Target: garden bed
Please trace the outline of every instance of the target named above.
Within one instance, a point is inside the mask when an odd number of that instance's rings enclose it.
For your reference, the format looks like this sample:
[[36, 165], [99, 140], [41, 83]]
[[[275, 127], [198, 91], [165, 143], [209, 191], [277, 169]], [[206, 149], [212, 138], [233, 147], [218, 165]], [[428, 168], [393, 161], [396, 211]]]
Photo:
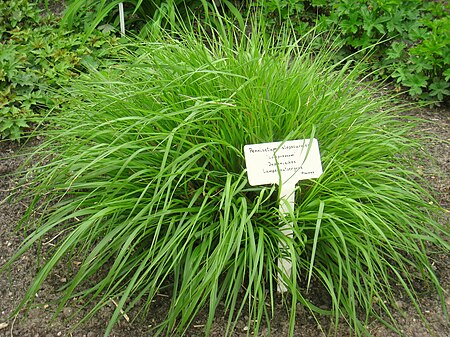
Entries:
[[[81, 317], [87, 312], [77, 313], [78, 304], [75, 300], [69, 304], [56, 319], [52, 320], [52, 314], [57, 304], [53, 302], [57, 297], [57, 289], [67, 281], [66, 268], [52, 274], [39, 292], [35, 308], [12, 317], [10, 316], [23, 297], [36, 272], [37, 251], [32, 249], [23, 255], [8, 272], [1, 275], [0, 282], [0, 336], [63, 336], [68, 335], [76, 337], [87, 336], [102, 336], [115, 306], [113, 300], [92, 319], [71, 334], [70, 329], [75, 321], [67, 321], [70, 316]], [[417, 171], [423, 175], [437, 195], [438, 200], [447, 212], [441, 215], [442, 221], [449, 225], [450, 194], [450, 109], [416, 109], [414, 113], [425, 120], [416, 133], [428, 132], [435, 137], [422, 146], [434, 157], [435, 162], [421, 162], [417, 164]], [[21, 147], [17, 143], [0, 142], [0, 267], [17, 251], [24, 237], [24, 233], [15, 230], [21, 216], [27, 207], [26, 199], [20, 203], [4, 201], [16, 186], [16, 180], [8, 176], [17, 170], [23, 161], [18, 154], [31, 149], [36, 145], [33, 141]], [[125, 315], [113, 329], [112, 336], [151, 336], [150, 330], [162, 319], [169, 304], [170, 298], [162, 292], [155, 300], [148, 316], [142, 318], [137, 309]], [[417, 290], [419, 294], [421, 308], [435, 337], [445, 337], [449, 335], [450, 327], [442, 311], [441, 303], [434, 292], [419, 286]], [[397, 303], [402, 311], [395, 314], [405, 336], [432, 336], [409, 301], [405, 298]], [[311, 314], [299, 309], [294, 336], [319, 336], [323, 332], [327, 334], [328, 323], [326, 318], [320, 318], [323, 330], [319, 329], [316, 321]], [[433, 265], [443, 287], [447, 307], [450, 307], [450, 255], [432, 255]], [[289, 319], [281, 303], [271, 324], [272, 336], [283, 337], [288, 335]], [[207, 319], [208, 312], [206, 308], [201, 312], [188, 329], [186, 336], [203, 336], [203, 327]], [[371, 334], [379, 337], [396, 336], [396, 334], [379, 323], [375, 322], [368, 327]], [[218, 337], [223, 335], [227, 320], [220, 317], [221, 310], [219, 306], [217, 318], [213, 326], [211, 336]], [[246, 316], [237, 322], [236, 336], [245, 336], [248, 330]], [[346, 325], [341, 323], [337, 336], [346, 336], [350, 333], [344, 330]], [[314, 289], [313, 293], [317, 295], [316, 304], [323, 301], [320, 289]], [[43, 244], [51, 247], [53, 237]], [[266, 331], [263, 327], [260, 335], [264, 336]]]

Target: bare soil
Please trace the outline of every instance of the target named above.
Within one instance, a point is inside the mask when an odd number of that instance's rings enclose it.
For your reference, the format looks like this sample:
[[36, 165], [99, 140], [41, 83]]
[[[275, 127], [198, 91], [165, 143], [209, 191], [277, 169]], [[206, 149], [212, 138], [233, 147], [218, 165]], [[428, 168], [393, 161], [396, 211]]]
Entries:
[[[52, 320], [53, 310], [57, 307], [58, 290], [67, 280], [65, 268], [52, 274], [39, 291], [35, 306], [26, 312], [22, 311], [15, 315], [14, 310], [21, 300], [36, 273], [38, 254], [37, 250], [30, 250], [19, 259], [8, 272], [0, 275], [0, 337], [42, 337], [59, 336], [90, 337], [103, 336], [109, 318], [115, 308], [113, 302], [84, 325], [70, 333], [70, 329], [80, 316], [77, 312], [81, 305], [75, 301], [65, 308], [59, 316]], [[417, 130], [417, 134], [430, 133], [435, 137], [426, 141], [423, 146], [432, 156], [434, 160], [418, 162], [416, 169], [425, 177], [445, 211], [438, 216], [445, 224], [450, 225], [450, 109], [420, 109], [413, 111], [417, 116], [426, 119]], [[34, 147], [36, 142], [30, 142], [24, 146], [10, 142], [0, 142], [0, 267], [16, 252], [24, 238], [24, 233], [15, 229], [27, 206], [27, 200], [20, 202], [11, 202], [5, 201], [18, 181], [12, 174], [17, 171], [24, 159], [19, 154]], [[400, 299], [397, 303], [401, 310], [395, 314], [403, 335], [409, 337], [425, 337], [429, 336], [444, 337], [450, 336], [450, 325], [443, 313], [441, 304], [436, 294], [430, 290], [422, 289], [420, 295], [420, 304], [428, 323], [428, 327], [423, 322], [413, 306], [406, 298]], [[155, 300], [152, 311], [144, 317], [137, 312], [132, 312], [122, 318], [110, 336], [119, 336], [152, 337], [151, 329], [164, 315], [168, 307], [169, 298], [162, 294]], [[342, 337], [352, 335], [343, 324], [339, 331], [332, 331], [327, 318], [321, 318], [322, 330], [311, 314], [304, 311], [299, 306], [295, 336], [332, 336]], [[450, 310], [450, 256], [446, 254], [430, 256], [437, 274], [444, 289], [446, 305]], [[289, 320], [284, 307], [281, 303], [275, 308], [275, 315], [271, 323], [271, 336], [283, 337], [288, 335]], [[184, 336], [199, 337], [204, 335], [203, 331], [207, 310], [197, 316]], [[368, 328], [374, 337], [389, 337], [399, 336], [375, 320]], [[212, 337], [223, 336], [226, 323], [225, 318], [218, 315], [213, 327]], [[246, 317], [242, 317], [237, 326], [236, 337], [247, 336]], [[268, 331], [263, 329], [259, 336], [268, 336]], [[317, 296], [322, 296], [319, 290]], [[74, 320], [68, 320], [74, 315]]]

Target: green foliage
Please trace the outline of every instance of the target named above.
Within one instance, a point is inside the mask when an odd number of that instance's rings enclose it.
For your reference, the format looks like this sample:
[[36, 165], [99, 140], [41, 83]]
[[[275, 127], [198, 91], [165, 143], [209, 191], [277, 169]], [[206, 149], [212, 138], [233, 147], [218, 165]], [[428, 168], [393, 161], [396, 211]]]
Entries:
[[271, 23], [291, 21], [295, 29], [301, 32], [313, 24], [326, 35], [332, 35], [340, 41], [345, 55], [369, 48], [370, 56], [368, 60], [375, 75], [382, 77], [394, 79], [397, 84], [407, 89], [410, 96], [415, 99], [439, 102], [447, 100], [450, 95], [448, 88], [448, 74], [450, 66], [450, 37], [448, 33], [450, 25], [450, 5], [443, 1], [401, 0], [340, 0], [318, 1], [294, 0], [261, 0], [256, 3]]
[[243, 15], [238, 11], [244, 7], [240, 0], [222, 0], [218, 1], [196, 0], [115, 0], [111, 1], [81, 0], [73, 0], [69, 2], [67, 10], [62, 21], [62, 25], [71, 29], [75, 26], [82, 28], [88, 36], [96, 29], [119, 30], [119, 3], [123, 3], [124, 7], [125, 21], [126, 31], [134, 35], [139, 35], [143, 37], [156, 34], [162, 29], [175, 29], [178, 24], [192, 20], [196, 20], [200, 17], [206, 19], [220, 8], [221, 12], [228, 12], [238, 20], [242, 20]]
[[25, 129], [29, 127], [32, 118], [57, 107], [62, 97], [51, 89], [67, 83], [88, 65], [92, 66], [99, 63], [92, 61], [99, 56], [107, 53], [105, 46], [116, 43], [114, 40], [98, 33], [85, 40], [84, 35], [78, 33], [58, 30], [58, 19], [50, 16], [43, 16], [36, 4], [25, 0], [15, 0], [0, 3], [0, 35], [1, 39], [0, 58], [0, 138], [19, 140]]
[[[396, 296], [407, 296], [420, 313], [414, 285], [424, 281], [439, 294], [445, 311], [445, 298], [427, 255], [432, 246], [448, 252], [448, 232], [428, 215], [438, 211], [430, 196], [420, 185], [420, 178], [410, 170], [408, 155], [421, 147], [407, 137], [412, 124], [395, 115], [388, 96], [375, 95], [361, 79], [362, 69], [348, 59], [337, 65], [330, 65], [333, 54], [325, 49], [317, 52], [281, 32], [275, 37], [265, 36], [263, 28], [253, 27], [251, 35], [207, 27], [197, 35], [190, 31], [164, 35], [155, 41], [130, 44], [122, 65], [103, 71], [95, 71], [74, 82], [70, 90], [76, 96], [61, 114], [55, 115], [44, 135], [47, 141], [36, 153], [37, 163], [28, 173], [33, 201], [23, 221], [34, 229], [19, 251], [3, 269], [45, 237], [64, 233], [42, 265], [20, 307], [33, 301], [41, 285], [62, 259], [77, 256], [80, 265], [67, 271], [68, 283], [62, 290], [57, 313], [75, 297], [91, 309], [85, 320], [114, 299], [117, 305], [106, 331], [108, 335], [118, 318], [137, 304], [150, 311], [155, 295], [161, 292], [171, 295], [169, 311], [156, 332], [180, 337], [202, 307], [210, 308], [205, 332], [210, 329], [219, 303], [223, 303], [229, 321], [225, 336], [232, 336], [236, 317], [248, 315], [249, 333], [257, 335], [263, 321], [269, 323], [274, 310], [276, 279], [286, 285], [292, 300], [288, 307], [291, 336], [295, 325], [297, 302], [315, 314], [330, 314], [336, 325], [346, 321], [357, 336], [364, 334], [371, 319], [376, 317], [395, 329], [391, 308], [396, 306]], [[277, 188], [273, 186], [248, 186], [242, 147], [246, 144], [307, 138], [316, 137], [320, 143], [324, 173], [319, 179], [299, 182], [296, 191], [296, 208], [287, 215], [280, 214]], [[318, 308], [308, 296], [308, 280], [329, 292], [330, 308]], [[292, 276], [285, 275], [275, 262], [282, 257], [293, 262]], [[293, 237], [286, 237], [280, 229], [284, 224], [292, 224]]]
[[11, 30], [25, 26], [34, 26], [40, 22], [41, 18], [35, 4], [31, 2], [22, 0], [13, 0], [9, 1], [3, 1], [0, 5], [2, 15], [0, 17], [0, 40], [7, 38], [7, 32]]
[[0, 54], [0, 138], [19, 139], [23, 128], [29, 127], [27, 121], [37, 107], [42, 97], [39, 87], [41, 82], [35, 72], [29, 67], [27, 67], [27, 47], [22, 45], [28, 43], [28, 39], [32, 33], [32, 28], [38, 25], [41, 20], [39, 14], [34, 5], [25, 0], [12, 0], [14, 1], [0, 3], [0, 39], [1, 43]]
[[90, 35], [101, 23], [103, 27], [109, 27], [118, 31], [119, 23], [119, 16], [118, 7], [119, 3], [123, 3], [127, 30], [132, 31], [136, 34], [145, 26], [153, 21], [159, 22], [168, 15], [170, 16], [176, 10], [181, 11], [190, 6], [198, 5], [201, 1], [199, 0], [124, 0], [103, 1], [89, 0], [73, 0], [68, 3], [68, 8], [63, 19], [62, 24], [70, 29], [74, 26], [83, 24], [87, 35]]

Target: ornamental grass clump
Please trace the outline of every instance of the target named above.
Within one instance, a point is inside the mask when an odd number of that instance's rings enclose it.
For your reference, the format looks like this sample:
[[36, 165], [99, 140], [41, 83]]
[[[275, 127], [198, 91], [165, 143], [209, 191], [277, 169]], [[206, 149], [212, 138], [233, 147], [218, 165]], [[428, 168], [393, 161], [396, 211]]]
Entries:
[[[443, 293], [428, 257], [429, 249], [448, 249], [446, 229], [432, 218], [438, 208], [411, 167], [410, 154], [417, 150], [418, 144], [407, 137], [413, 124], [396, 115], [389, 98], [374, 94], [368, 82], [360, 79], [360, 66], [348, 60], [330, 67], [331, 51], [326, 50], [313, 54], [307, 46], [283, 33], [274, 38], [255, 28], [248, 35], [220, 33], [211, 27], [203, 34], [188, 30], [146, 42], [131, 42], [120, 64], [108, 71], [93, 71], [82, 79], [76, 80], [70, 90], [72, 101], [44, 133], [46, 141], [36, 152], [37, 163], [29, 172], [28, 178], [35, 182], [31, 192], [34, 197], [24, 222], [36, 226], [14, 259], [43, 239], [61, 233], [56, 245], [44, 262], [23, 301], [22, 306], [33, 300], [41, 285], [63, 259], [74, 257], [81, 262], [61, 290], [58, 311], [74, 296], [89, 308], [86, 320], [114, 299], [117, 306], [106, 330], [107, 335], [116, 322], [135, 305], [150, 310], [153, 298], [161, 291], [170, 294], [170, 308], [155, 332], [181, 336], [200, 310], [205, 307], [210, 314], [204, 331], [209, 332], [219, 303], [229, 319], [225, 335], [232, 335], [238, 317], [248, 316], [249, 332], [257, 335], [262, 324], [270, 326], [279, 281], [288, 289], [284, 297], [290, 320], [290, 334], [294, 332], [297, 303], [315, 314], [330, 315], [335, 326], [345, 321], [356, 336], [367, 333], [367, 324], [376, 318], [397, 329], [392, 315], [397, 297], [407, 295], [420, 313], [415, 286], [418, 280], [424, 281], [443, 299]], [[301, 181], [296, 185], [295, 208], [288, 214], [280, 214], [278, 186], [249, 186], [242, 147], [248, 144], [311, 138], [318, 139], [324, 173], [317, 179]], [[329, 297], [330, 307], [317, 306], [317, 300], [309, 295], [311, 287], [322, 287]], [[285, 275], [276, 262], [280, 257], [292, 262], [292, 275]], [[280, 228], [292, 223], [293, 236], [285, 236]]]

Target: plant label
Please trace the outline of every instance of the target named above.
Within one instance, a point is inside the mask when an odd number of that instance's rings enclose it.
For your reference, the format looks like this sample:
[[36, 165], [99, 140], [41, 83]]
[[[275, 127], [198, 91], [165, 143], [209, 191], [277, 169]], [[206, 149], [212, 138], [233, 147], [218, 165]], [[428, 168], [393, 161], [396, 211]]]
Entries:
[[[270, 184], [278, 184], [280, 187], [280, 200], [279, 208], [281, 214], [288, 214], [294, 210], [295, 200], [295, 184], [300, 180], [318, 178], [323, 173], [319, 148], [317, 139], [303, 139], [298, 140], [247, 145], [244, 146], [244, 152], [249, 182], [251, 186]], [[278, 269], [290, 278], [292, 269], [292, 262], [287, 258], [283, 257], [278, 259]], [[280, 228], [284, 235], [289, 236], [293, 235], [292, 223], [285, 224]], [[287, 291], [286, 285], [282, 281], [282, 276], [279, 271], [277, 290], [282, 293]], [[285, 244], [281, 243], [279, 245], [282, 251], [287, 252], [288, 248]]]
[[300, 180], [318, 178], [322, 173], [322, 168], [320, 154], [317, 139], [302, 139], [282, 142], [278, 142], [244, 145], [244, 152], [249, 182], [251, 186], [270, 184], [286, 184], [293, 185]]

